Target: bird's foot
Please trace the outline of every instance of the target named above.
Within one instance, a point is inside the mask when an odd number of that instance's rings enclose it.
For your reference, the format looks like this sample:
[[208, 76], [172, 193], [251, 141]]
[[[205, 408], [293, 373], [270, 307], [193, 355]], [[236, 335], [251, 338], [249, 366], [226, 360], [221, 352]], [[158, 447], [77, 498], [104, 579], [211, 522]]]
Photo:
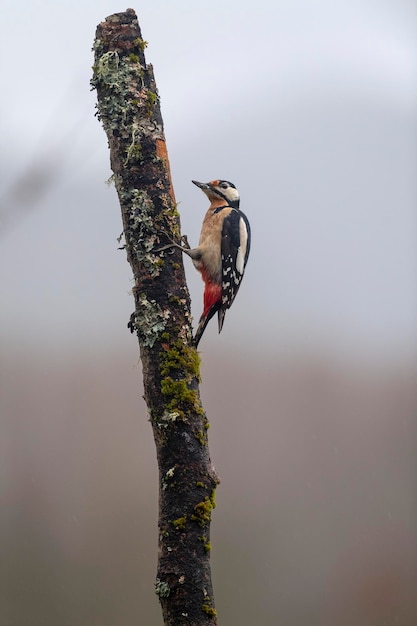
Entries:
[[182, 235], [180, 240], [183, 245], [182, 244], [183, 249], [185, 249], [190, 250], [191, 248], [188, 241], [187, 235]]

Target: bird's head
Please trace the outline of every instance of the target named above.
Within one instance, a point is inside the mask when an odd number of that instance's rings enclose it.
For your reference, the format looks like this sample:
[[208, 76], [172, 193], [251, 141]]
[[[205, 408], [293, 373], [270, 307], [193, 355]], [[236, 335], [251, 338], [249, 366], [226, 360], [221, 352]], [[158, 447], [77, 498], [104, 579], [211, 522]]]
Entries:
[[227, 204], [233, 208], [239, 208], [239, 204], [240, 198], [239, 193], [234, 184], [228, 181], [222, 180], [215, 180], [208, 183], [203, 183], [193, 180], [192, 182], [202, 190], [208, 197], [211, 201], [216, 200], [223, 199]]

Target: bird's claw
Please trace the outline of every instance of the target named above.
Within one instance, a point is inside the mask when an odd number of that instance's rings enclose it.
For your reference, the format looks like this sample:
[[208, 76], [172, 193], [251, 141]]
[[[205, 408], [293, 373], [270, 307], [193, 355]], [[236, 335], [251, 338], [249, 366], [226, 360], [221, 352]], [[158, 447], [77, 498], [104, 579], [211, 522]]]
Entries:
[[191, 248], [188, 241], [187, 235], [182, 235], [180, 240], [183, 245], [182, 247], [188, 250], [192, 249]]

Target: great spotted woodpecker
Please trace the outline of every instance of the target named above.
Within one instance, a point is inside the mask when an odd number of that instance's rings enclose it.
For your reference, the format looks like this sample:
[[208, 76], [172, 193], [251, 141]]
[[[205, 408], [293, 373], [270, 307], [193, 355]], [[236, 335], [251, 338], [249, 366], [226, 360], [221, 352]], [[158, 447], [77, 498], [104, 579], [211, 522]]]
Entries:
[[250, 251], [251, 235], [249, 222], [247, 218], [239, 208], [240, 199], [239, 194], [234, 184], [224, 180], [215, 180], [208, 183], [201, 183], [195, 180], [191, 181], [206, 194], [210, 201], [210, 205], [204, 218], [198, 246], [192, 249], [174, 243], [166, 247], [175, 247], [180, 249], [191, 258], [195, 267], [201, 274], [205, 285], [203, 310], [195, 336], [194, 342], [197, 347], [207, 325], [217, 311], [219, 334], [222, 329], [226, 312], [231, 307], [241, 283]]

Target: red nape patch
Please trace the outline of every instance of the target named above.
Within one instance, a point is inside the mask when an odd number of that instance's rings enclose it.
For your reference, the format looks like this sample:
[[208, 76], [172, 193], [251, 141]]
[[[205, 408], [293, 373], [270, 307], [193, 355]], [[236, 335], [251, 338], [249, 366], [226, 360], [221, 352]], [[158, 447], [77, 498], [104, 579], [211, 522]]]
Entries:
[[208, 282], [205, 284], [204, 297], [204, 305], [203, 318], [207, 315], [212, 306], [221, 300], [222, 294], [222, 286], [214, 283]]

